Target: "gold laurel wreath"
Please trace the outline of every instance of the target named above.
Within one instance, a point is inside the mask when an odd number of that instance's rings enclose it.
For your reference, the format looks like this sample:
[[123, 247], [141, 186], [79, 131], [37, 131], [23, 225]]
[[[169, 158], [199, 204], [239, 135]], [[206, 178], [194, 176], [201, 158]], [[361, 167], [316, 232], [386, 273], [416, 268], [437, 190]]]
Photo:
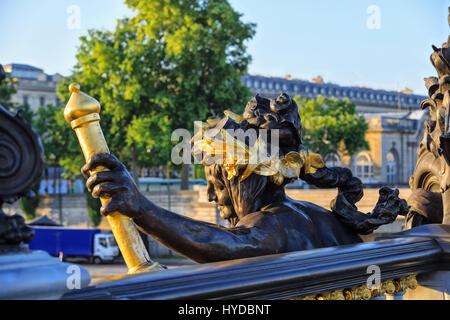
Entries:
[[[254, 146], [249, 147], [243, 142], [233, 137], [224, 129], [220, 129], [221, 137], [221, 141], [207, 133], [212, 128], [220, 121], [216, 119], [208, 119], [206, 123], [202, 122], [196, 122], [197, 126], [200, 131], [193, 137], [194, 151], [194, 155], [204, 154], [211, 158], [214, 157], [215, 162], [223, 165], [229, 180], [239, 175], [239, 169], [246, 167], [240, 178], [242, 182], [253, 173], [265, 176], [270, 176], [272, 181], [277, 185], [281, 185], [285, 179], [295, 179], [299, 178], [302, 167], [306, 174], [313, 174], [319, 169], [324, 167], [324, 163], [320, 155], [309, 151], [305, 146], [298, 152], [292, 151], [283, 156], [269, 158], [262, 161], [258, 157], [260, 150], [267, 150], [265, 143], [259, 136]], [[239, 123], [243, 121], [242, 117], [228, 110], [223, 113], [228, 117]]]

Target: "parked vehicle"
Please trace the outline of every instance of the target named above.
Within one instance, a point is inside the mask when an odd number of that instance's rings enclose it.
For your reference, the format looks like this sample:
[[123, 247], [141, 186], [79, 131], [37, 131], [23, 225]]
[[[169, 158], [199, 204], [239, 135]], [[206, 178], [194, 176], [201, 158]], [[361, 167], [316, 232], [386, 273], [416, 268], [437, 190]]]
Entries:
[[35, 236], [29, 245], [30, 250], [43, 250], [54, 256], [58, 256], [62, 255], [65, 258], [78, 258], [80, 257], [88, 259], [91, 263], [99, 264], [103, 262], [112, 262], [119, 256], [120, 252], [112, 232], [103, 232], [99, 229], [85, 229], [75, 228], [51, 227], [31, 226], [35, 232]]

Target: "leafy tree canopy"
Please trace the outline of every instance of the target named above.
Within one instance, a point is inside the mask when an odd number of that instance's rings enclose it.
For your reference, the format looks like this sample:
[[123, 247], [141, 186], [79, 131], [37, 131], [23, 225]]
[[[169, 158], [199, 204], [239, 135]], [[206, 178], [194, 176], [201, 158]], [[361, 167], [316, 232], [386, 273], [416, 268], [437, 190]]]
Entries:
[[11, 101], [11, 99], [12, 95], [16, 93], [15, 84], [14, 80], [11, 77], [7, 76], [0, 85], [0, 105], [1, 105], [8, 110], [12, 111], [11, 110], [14, 106], [14, 105]]
[[334, 98], [325, 98], [319, 95], [316, 99], [309, 99], [298, 97], [294, 98], [298, 105], [304, 130], [303, 137], [303, 143], [311, 150], [324, 156], [331, 152], [337, 152], [346, 155], [352, 155], [359, 150], [364, 149], [369, 149], [369, 145], [365, 139], [365, 134], [368, 128], [364, 118], [356, 115], [356, 106], [347, 99], [338, 100]]
[[[179, 128], [193, 129], [193, 122], [221, 114], [226, 109], [240, 111], [250, 96], [250, 91], [241, 83], [240, 75], [246, 72], [250, 57], [246, 52], [245, 42], [254, 35], [254, 24], [245, 24], [226, 0], [156, 0], [148, 1], [126, 0], [125, 2], [134, 12], [134, 17], [118, 20], [114, 31], [89, 30], [88, 35], [80, 38], [81, 42], [73, 75], [61, 82], [58, 90], [61, 100], [67, 101], [69, 97], [67, 87], [70, 82], [77, 81], [83, 91], [99, 100], [102, 106], [102, 127], [111, 152], [134, 169], [138, 166], [150, 166], [169, 163], [172, 144], [170, 137], [173, 130]], [[60, 161], [67, 168], [78, 168], [85, 162], [66, 148], [68, 154]], [[76, 152], [81, 153], [78, 146]], [[69, 148], [72, 142], [67, 142]]]

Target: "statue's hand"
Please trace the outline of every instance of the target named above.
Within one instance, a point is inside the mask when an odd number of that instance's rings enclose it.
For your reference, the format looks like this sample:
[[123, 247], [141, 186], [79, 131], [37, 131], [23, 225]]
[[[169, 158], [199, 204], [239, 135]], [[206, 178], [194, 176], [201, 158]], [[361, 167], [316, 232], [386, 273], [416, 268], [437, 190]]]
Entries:
[[[113, 155], [106, 153], [93, 155], [86, 164], [82, 167], [81, 171], [83, 175], [87, 180], [86, 185], [87, 188], [94, 198], [99, 198], [112, 199], [101, 207], [100, 212], [103, 215], [107, 215], [113, 212], [119, 212], [131, 218], [138, 218], [142, 213], [142, 202], [145, 198], [139, 191], [136, 185], [124, 165]], [[98, 167], [104, 167], [111, 171], [100, 171], [96, 173], [90, 173]]]
[[385, 224], [392, 223], [396, 219], [398, 215], [403, 215], [407, 214], [408, 210], [408, 206], [406, 200], [399, 198], [399, 193], [398, 189], [391, 189], [387, 187], [382, 187], [379, 191], [380, 195], [379, 199], [370, 217], [377, 220], [379, 224]]

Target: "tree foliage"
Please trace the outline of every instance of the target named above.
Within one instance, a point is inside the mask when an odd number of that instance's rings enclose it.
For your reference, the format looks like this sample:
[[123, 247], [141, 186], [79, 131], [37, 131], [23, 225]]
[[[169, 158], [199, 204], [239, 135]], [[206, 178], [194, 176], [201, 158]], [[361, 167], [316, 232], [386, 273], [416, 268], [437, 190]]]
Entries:
[[311, 150], [324, 156], [331, 152], [337, 152], [346, 155], [352, 155], [359, 150], [364, 149], [369, 149], [369, 145], [365, 139], [365, 134], [368, 128], [364, 118], [356, 115], [356, 106], [347, 99], [338, 100], [334, 98], [325, 98], [319, 95], [316, 99], [309, 99], [298, 97], [294, 98], [298, 105], [304, 130], [303, 137], [303, 143]]
[[85, 188], [85, 195], [86, 199], [87, 209], [88, 216], [91, 222], [92, 227], [96, 227], [101, 223], [102, 217], [100, 213], [101, 203], [99, 199], [95, 198], [92, 197], [91, 193], [89, 193]]
[[[250, 59], [245, 50], [245, 41], [254, 36], [254, 25], [241, 22], [239, 14], [235, 12], [226, 0], [186, 0], [182, 1], [162, 0], [142, 1], [128, 0], [124, 2], [134, 11], [134, 17], [118, 20], [114, 31], [89, 30], [87, 35], [82, 37], [73, 76], [61, 82], [58, 91], [62, 100], [66, 102], [69, 96], [67, 89], [69, 83], [74, 80], [80, 84], [83, 91], [99, 100], [102, 107], [102, 128], [111, 151], [135, 172], [140, 165], [148, 167], [169, 163], [172, 145], [170, 140], [171, 132], [179, 127], [193, 130], [193, 121], [205, 119], [220, 114], [226, 109], [240, 110], [250, 96], [249, 90], [241, 83], [240, 75], [246, 71]], [[61, 158], [61, 164], [70, 169], [79, 168], [85, 160], [73, 156], [72, 149], [67, 148], [67, 154]], [[81, 154], [78, 147], [75, 151]]]
[[16, 93], [15, 85], [14, 81], [11, 77], [7, 76], [0, 85], [0, 105], [1, 105], [5, 108], [11, 112], [13, 107], [14, 109], [14, 105], [11, 101], [11, 99], [12, 95]]

